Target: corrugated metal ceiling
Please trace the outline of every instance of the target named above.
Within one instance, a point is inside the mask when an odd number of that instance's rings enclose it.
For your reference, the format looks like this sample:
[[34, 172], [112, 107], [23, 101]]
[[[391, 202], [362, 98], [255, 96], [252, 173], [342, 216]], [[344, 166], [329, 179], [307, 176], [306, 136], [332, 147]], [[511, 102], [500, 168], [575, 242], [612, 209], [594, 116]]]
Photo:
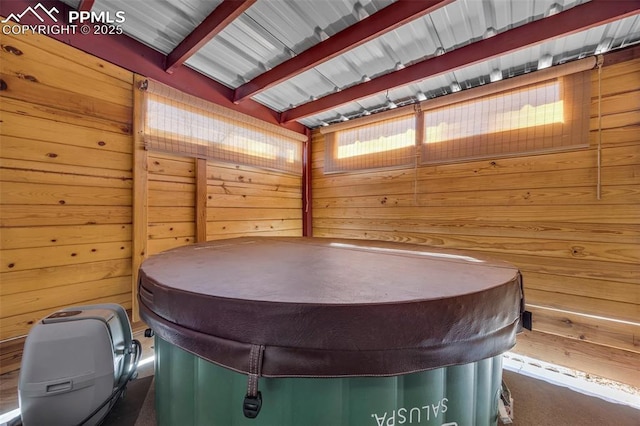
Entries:
[[603, 41], [608, 50], [623, 47], [637, 42], [640, 38], [640, 16], [633, 16], [622, 20], [514, 52], [485, 62], [480, 63], [396, 89], [370, 97], [344, 105], [333, 111], [329, 111], [299, 120], [302, 124], [313, 128], [323, 124], [341, 121], [343, 117], [354, 118], [363, 115], [365, 111], [376, 112], [386, 110], [387, 96], [399, 106], [416, 102], [418, 93], [423, 93], [428, 99], [452, 93], [451, 84], [457, 82], [464, 89], [473, 87], [490, 82], [490, 73], [494, 70], [499, 70], [501, 75], [506, 78], [534, 71], [538, 68], [538, 60], [547, 53], [553, 57], [553, 65], [592, 55]]
[[363, 17], [376, 12], [393, 2], [389, 0], [366, 1], [361, 3], [351, 0], [321, 1], [295, 1], [270, 0], [257, 2], [242, 15], [186, 62], [187, 65], [205, 74], [230, 87], [235, 88], [284, 61], [357, 22], [357, 10], [362, 10]]
[[[94, 3], [92, 10], [96, 12], [109, 11], [113, 14], [117, 11], [124, 11], [126, 19], [122, 26], [126, 34], [154, 49], [166, 54], [170, 52], [220, 4], [223, 0], [147, 0], [143, 1], [119, 0], [99, 0]], [[69, 4], [76, 7], [79, 1], [64, 1]]]
[[[375, 77], [389, 73], [414, 63], [548, 16], [584, 4], [587, 0], [457, 0], [255, 95], [253, 99], [276, 111], [282, 112]], [[389, 6], [394, 0], [258, 0], [184, 63], [190, 67], [233, 89], [328, 38]], [[301, 119], [300, 123], [312, 127], [385, 109], [389, 100], [402, 104], [414, 102], [419, 93], [432, 97], [450, 93], [456, 82], [463, 89], [488, 82], [492, 70], [506, 77], [536, 70], [541, 57], [549, 55], [556, 64], [593, 54], [598, 51], [620, 48], [640, 41], [640, 17], [636, 15], [598, 27], [530, 47], [412, 84], [342, 105], [332, 110]], [[223, 1], [171, 0], [127, 1], [123, 0], [96, 0], [93, 6], [94, 11], [126, 11], [126, 20], [122, 27], [128, 35], [167, 55]], [[79, 0], [65, 0], [75, 8]]]

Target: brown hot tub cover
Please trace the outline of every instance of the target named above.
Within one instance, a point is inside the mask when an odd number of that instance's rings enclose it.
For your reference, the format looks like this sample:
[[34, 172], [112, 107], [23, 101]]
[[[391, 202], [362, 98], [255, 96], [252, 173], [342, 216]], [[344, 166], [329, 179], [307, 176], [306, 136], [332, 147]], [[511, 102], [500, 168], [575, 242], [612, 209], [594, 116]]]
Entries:
[[524, 303], [520, 272], [511, 265], [470, 256], [466, 253], [446, 252], [422, 246], [404, 244], [311, 238], [237, 238], [182, 247], [150, 257], [140, 267], [139, 290], [140, 314], [161, 338], [200, 357], [239, 372], [268, 377], [319, 377], [396, 375], [476, 361], [503, 353], [515, 345], [515, 336], [520, 327]]

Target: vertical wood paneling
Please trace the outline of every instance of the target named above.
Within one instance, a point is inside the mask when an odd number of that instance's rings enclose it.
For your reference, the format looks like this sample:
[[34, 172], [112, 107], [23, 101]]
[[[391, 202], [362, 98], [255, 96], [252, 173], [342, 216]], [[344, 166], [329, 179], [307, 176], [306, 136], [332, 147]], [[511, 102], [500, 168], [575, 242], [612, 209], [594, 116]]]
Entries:
[[71, 305], [114, 301], [131, 310], [132, 190], [132, 73], [109, 65], [100, 66], [86, 54], [44, 36], [12, 36], [2, 34], [0, 44], [16, 48], [0, 50], [1, 72], [7, 88], [0, 93], [1, 137], [0, 152], [0, 232], [2, 236], [0, 244], [0, 347], [2, 351], [1, 373], [19, 367], [21, 336], [26, 335], [33, 323], [54, 310]]
[[[427, 166], [411, 169], [382, 170], [357, 173], [324, 175], [324, 138], [315, 130], [312, 141], [314, 236], [399, 241], [477, 252], [512, 262], [522, 270], [530, 308], [534, 311], [534, 333], [521, 335], [515, 351], [636, 385], [640, 384], [640, 342], [640, 137], [639, 122], [640, 58], [603, 68], [602, 74], [602, 120], [597, 116], [598, 72], [591, 72], [592, 94], [588, 148], [566, 152]], [[597, 144], [601, 139], [601, 167], [598, 171]], [[601, 178], [601, 199], [597, 198], [598, 174]], [[604, 129], [599, 134], [598, 121]]]

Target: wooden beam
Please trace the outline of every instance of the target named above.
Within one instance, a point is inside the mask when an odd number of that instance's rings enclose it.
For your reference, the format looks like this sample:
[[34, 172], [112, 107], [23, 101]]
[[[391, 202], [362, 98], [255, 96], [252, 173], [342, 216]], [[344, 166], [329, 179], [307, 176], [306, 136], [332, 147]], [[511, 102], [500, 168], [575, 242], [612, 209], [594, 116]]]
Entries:
[[497, 57], [521, 49], [598, 26], [636, 14], [640, 9], [640, 1], [617, 1], [594, 0], [552, 16], [523, 25], [490, 38], [476, 42], [430, 59], [424, 60], [398, 71], [392, 72], [302, 105], [281, 113], [281, 122], [286, 123], [305, 118], [384, 91], [407, 85]]
[[79, 3], [78, 10], [81, 11], [90, 11], [92, 8], [95, 2], [95, 0], [81, 0], [80, 5]]
[[282, 63], [239, 87], [235, 91], [233, 100], [237, 103], [245, 100], [265, 90], [306, 71], [388, 32], [392, 31], [409, 22], [419, 18], [452, 2], [454, 0], [399, 0], [374, 14], [339, 32], [328, 39], [315, 45], [298, 55]]
[[133, 142], [134, 149], [133, 156], [133, 207], [132, 258], [132, 322], [140, 321], [138, 306], [138, 274], [140, 265], [148, 255], [147, 241], [148, 237], [148, 171], [147, 152], [144, 146], [143, 136], [144, 124], [144, 93], [139, 88], [145, 77], [135, 74], [134, 79], [133, 95], [134, 99]]
[[167, 56], [165, 70], [168, 73], [172, 73], [176, 68], [180, 66], [208, 42], [256, 2], [256, 0], [223, 0], [223, 2], [219, 5], [188, 35]]
[[196, 158], [195, 161], [196, 179], [195, 218], [195, 232], [196, 242], [205, 242], [207, 239], [207, 198], [208, 194], [207, 187], [207, 160], [202, 158]]
[[312, 196], [312, 142], [311, 131], [307, 130], [307, 140], [303, 146], [303, 159], [302, 164], [303, 168], [302, 181], [302, 206], [303, 210], [302, 214], [303, 224], [303, 236], [309, 237], [313, 237], [312, 206], [313, 203]]

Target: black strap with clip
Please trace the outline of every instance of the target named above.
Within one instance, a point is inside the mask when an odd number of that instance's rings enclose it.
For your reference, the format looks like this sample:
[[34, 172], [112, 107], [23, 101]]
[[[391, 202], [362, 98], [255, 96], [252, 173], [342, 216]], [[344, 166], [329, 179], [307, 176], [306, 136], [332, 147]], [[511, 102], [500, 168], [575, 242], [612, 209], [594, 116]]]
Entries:
[[261, 375], [262, 366], [264, 351], [264, 345], [251, 345], [250, 360], [247, 393], [243, 401], [243, 414], [248, 418], [256, 418], [260, 411], [262, 404], [262, 397], [261, 393], [258, 389], [258, 380]]

